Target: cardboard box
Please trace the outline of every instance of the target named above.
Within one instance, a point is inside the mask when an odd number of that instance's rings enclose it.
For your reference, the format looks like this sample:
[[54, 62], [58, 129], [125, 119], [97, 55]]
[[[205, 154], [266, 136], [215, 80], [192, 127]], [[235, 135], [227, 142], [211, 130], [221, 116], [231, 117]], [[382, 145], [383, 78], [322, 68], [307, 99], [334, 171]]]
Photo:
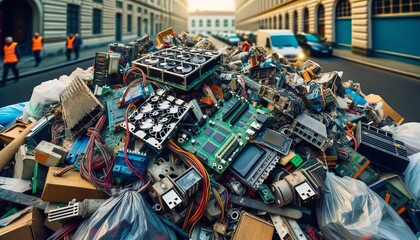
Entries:
[[98, 190], [89, 182], [81, 178], [78, 171], [70, 171], [59, 177], [54, 176], [54, 172], [62, 170], [62, 168], [56, 167], [50, 167], [47, 175], [45, 184], [41, 199], [45, 201], [52, 202], [58, 202], [67, 203], [75, 198], [78, 201], [82, 201], [85, 199], [89, 199], [106, 198], [105, 194]]
[[46, 230], [43, 225], [44, 221], [42, 214], [38, 210], [32, 206], [31, 206], [26, 209], [22, 211], [24, 211], [31, 207], [32, 211], [25, 214], [7, 226], [3, 227], [0, 227], [0, 240], [24, 239], [25, 240], [43, 240], [47, 238], [47, 234]]
[[387, 116], [391, 117], [393, 121], [394, 121], [399, 125], [403, 123], [404, 119], [402, 116], [393, 109], [383, 100], [381, 96], [373, 94], [370, 94], [365, 97], [365, 98], [368, 102], [372, 102], [377, 104], [381, 102], [382, 102], [382, 109], [384, 113], [383, 119], [384, 118], [388, 117]]

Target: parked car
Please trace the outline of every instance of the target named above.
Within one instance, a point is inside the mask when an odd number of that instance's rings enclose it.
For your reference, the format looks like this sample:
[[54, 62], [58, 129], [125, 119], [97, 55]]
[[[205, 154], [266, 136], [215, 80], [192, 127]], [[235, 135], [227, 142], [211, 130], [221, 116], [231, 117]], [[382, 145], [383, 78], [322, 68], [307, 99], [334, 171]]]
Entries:
[[226, 38], [227, 42], [231, 45], [237, 45], [240, 41], [239, 36], [238, 38], [237, 34], [228, 34]]
[[300, 33], [296, 35], [299, 44], [304, 50], [307, 55], [314, 56], [320, 56], [322, 55], [331, 56], [333, 51], [331, 44], [326, 42], [326, 38], [319, 37], [318, 35], [311, 33]]
[[284, 57], [290, 61], [305, 60], [306, 56], [301, 48], [298, 43], [295, 36], [292, 31], [288, 30], [265, 29], [263, 30], [256, 30], [256, 46], [264, 46], [268, 54], [277, 53], [280, 57]]

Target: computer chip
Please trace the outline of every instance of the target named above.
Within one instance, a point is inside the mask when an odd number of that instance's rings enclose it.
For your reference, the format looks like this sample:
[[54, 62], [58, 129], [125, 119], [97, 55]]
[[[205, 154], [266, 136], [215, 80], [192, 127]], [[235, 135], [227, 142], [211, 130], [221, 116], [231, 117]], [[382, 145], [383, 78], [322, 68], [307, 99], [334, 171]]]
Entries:
[[213, 139], [219, 143], [221, 143], [227, 138], [219, 133], [216, 133], [213, 137]]
[[205, 151], [210, 154], [213, 154], [214, 152], [217, 148], [215, 145], [210, 142], [208, 142], [201, 148]]
[[219, 126], [218, 129], [219, 130], [223, 133], [227, 135], [228, 134], [231, 132], [229, 131], [223, 127], [221, 126]]
[[208, 128], [206, 129], [205, 129], [204, 133], [206, 136], [210, 136], [214, 131], [212, 129]]

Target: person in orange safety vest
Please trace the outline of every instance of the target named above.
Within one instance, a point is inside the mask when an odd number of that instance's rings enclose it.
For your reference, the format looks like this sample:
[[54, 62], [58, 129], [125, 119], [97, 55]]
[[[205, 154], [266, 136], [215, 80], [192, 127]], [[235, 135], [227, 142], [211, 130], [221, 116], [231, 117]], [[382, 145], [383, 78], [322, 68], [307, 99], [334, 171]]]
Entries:
[[71, 58], [71, 54], [74, 48], [74, 43], [75, 39], [73, 35], [74, 34], [70, 34], [66, 41], [66, 54], [67, 60], [70, 60]]
[[13, 38], [9, 36], [5, 38], [4, 52], [4, 56], [3, 63], [4, 61], [3, 77], [1, 83], [0, 81], [0, 86], [4, 86], [7, 80], [9, 69], [12, 69], [15, 78], [15, 82], [19, 80], [19, 72], [16, 66], [19, 60], [19, 56], [18, 49], [17, 47], [18, 43], [13, 41]]
[[34, 55], [35, 61], [35, 67], [38, 67], [41, 61], [41, 57], [40, 54], [43, 47], [43, 44], [44, 40], [42, 36], [41, 37], [37, 31], [34, 35], [34, 36], [32, 39], [32, 51]]

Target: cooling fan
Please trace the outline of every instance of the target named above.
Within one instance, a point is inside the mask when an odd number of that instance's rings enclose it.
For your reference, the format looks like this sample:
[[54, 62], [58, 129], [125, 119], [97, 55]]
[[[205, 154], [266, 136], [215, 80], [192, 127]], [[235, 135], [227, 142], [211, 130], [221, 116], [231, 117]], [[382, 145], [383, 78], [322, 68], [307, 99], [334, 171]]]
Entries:
[[163, 60], [158, 58], [159, 57], [149, 56], [149, 57], [142, 59], [142, 63], [147, 65], [151, 65], [155, 66], [156, 65], [161, 61]]
[[134, 135], [144, 141], [156, 151], [161, 151], [164, 147], [164, 145], [174, 130], [175, 128], [191, 108], [189, 104], [168, 94], [163, 90], [158, 90], [156, 94], [152, 94], [144, 103], [131, 113], [128, 119], [128, 126], [125, 122], [121, 125], [130, 131]]
[[186, 64], [180, 64], [176, 66], [171, 70], [176, 73], [185, 75], [186, 74], [191, 73], [189, 72], [193, 71], [194, 67], [192, 65]]
[[185, 53], [181, 52], [175, 55], [175, 59], [183, 61], [189, 61], [191, 59], [192, 55], [190, 54]]

